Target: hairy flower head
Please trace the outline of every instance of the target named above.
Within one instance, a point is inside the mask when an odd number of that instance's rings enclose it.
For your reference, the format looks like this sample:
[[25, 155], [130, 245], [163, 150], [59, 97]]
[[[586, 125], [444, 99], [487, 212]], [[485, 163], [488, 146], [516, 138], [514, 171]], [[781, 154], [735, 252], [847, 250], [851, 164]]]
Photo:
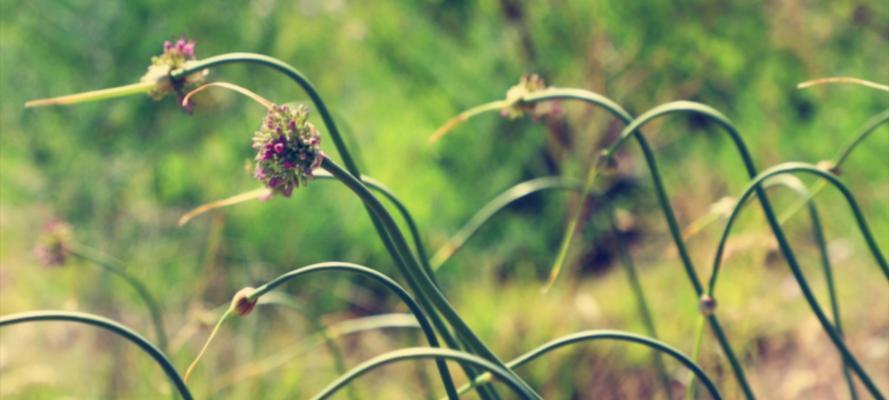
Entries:
[[65, 222], [58, 220], [53, 220], [48, 222], [44, 225], [42, 234], [37, 244], [34, 249], [34, 253], [40, 263], [46, 266], [61, 266], [65, 264], [68, 257], [71, 253], [72, 230], [70, 225]]
[[320, 149], [320, 136], [316, 128], [308, 120], [308, 108], [302, 104], [294, 107], [284, 105], [276, 105], [271, 108], [253, 138], [253, 148], [257, 151], [254, 175], [275, 193], [289, 197], [294, 189], [302, 185], [306, 185], [313, 176], [312, 171], [320, 165], [324, 157]]
[[[200, 84], [207, 74], [206, 70], [193, 73], [175, 82], [170, 79], [170, 72], [184, 67], [189, 63], [196, 60], [195, 51], [195, 41], [184, 38], [180, 38], [174, 42], [168, 40], [163, 43], [163, 51], [161, 55], [152, 57], [151, 63], [147, 71], [139, 81], [155, 83], [155, 85], [149, 93], [154, 99], [160, 99], [171, 93], [181, 93]], [[190, 107], [186, 107], [187, 112]]]

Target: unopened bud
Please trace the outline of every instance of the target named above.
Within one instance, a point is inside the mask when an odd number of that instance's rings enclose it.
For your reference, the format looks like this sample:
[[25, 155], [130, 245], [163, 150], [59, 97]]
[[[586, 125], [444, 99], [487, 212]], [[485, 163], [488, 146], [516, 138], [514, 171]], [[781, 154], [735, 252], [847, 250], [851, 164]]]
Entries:
[[245, 316], [252, 312], [257, 303], [258, 299], [250, 299], [250, 297], [256, 289], [249, 287], [245, 287], [236, 293], [232, 299], [231, 307], [235, 313], [241, 316]]
[[715, 299], [709, 295], [705, 294], [701, 296], [699, 306], [701, 311], [705, 316], [709, 316], [713, 314], [716, 308], [717, 304]]

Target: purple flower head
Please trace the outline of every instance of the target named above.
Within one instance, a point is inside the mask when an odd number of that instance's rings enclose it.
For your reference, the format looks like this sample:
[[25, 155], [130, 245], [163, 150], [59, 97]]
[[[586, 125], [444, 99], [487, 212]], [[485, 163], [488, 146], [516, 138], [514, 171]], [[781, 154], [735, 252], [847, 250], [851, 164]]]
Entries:
[[302, 105], [293, 107], [277, 105], [270, 110], [253, 137], [253, 147], [257, 152], [255, 159], [256, 164], [254, 176], [275, 193], [289, 197], [294, 189], [306, 185], [313, 176], [311, 171], [320, 166], [323, 156], [320, 147], [320, 139], [318, 131], [308, 120], [308, 108]]
[[[202, 83], [207, 73], [206, 70], [196, 72], [173, 82], [169, 76], [169, 72], [182, 68], [188, 63], [195, 60], [195, 41], [182, 37], [174, 42], [166, 39], [163, 43], [163, 54], [153, 57], [147, 71], [140, 80], [144, 82], [152, 82], [156, 85], [149, 93], [154, 99], [158, 100], [169, 94], [175, 93], [180, 95]], [[190, 113], [192, 104], [188, 104], [183, 108]]]
[[51, 220], [44, 225], [42, 234], [37, 244], [34, 249], [34, 253], [40, 263], [45, 266], [61, 266], [65, 264], [71, 252], [71, 246], [72, 234], [70, 225], [60, 220]]

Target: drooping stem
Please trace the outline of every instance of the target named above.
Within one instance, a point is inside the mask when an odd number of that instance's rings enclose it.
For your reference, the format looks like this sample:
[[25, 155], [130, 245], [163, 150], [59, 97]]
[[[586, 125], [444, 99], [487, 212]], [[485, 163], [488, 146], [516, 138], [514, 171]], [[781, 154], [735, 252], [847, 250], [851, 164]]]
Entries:
[[[330, 112], [312, 83], [300, 72], [288, 64], [280, 60], [260, 54], [250, 53], [229, 53], [208, 58], [189, 64], [184, 68], [171, 72], [170, 76], [174, 81], [180, 80], [194, 72], [217, 66], [234, 63], [250, 63], [271, 68], [282, 73], [299, 85], [309, 96], [319, 113], [349, 174], [356, 177], [361, 177], [361, 172], [347, 148], [344, 140]], [[371, 221], [377, 233], [387, 250], [398, 265], [406, 266], [401, 271], [408, 285], [417, 295], [417, 299], [426, 310], [432, 322], [450, 348], [459, 348], [457, 342], [447, 327], [443, 323], [426, 297], [431, 295], [422, 290], [412, 272], [405, 270], [408, 260], [416, 262], [413, 254], [395, 245], [376, 214], [368, 210]], [[498, 397], [483, 392], [483, 398], [487, 400]], [[431, 281], [435, 284], [434, 278], [422, 271], [417, 273], [427, 275], [426, 279]], [[469, 348], [475, 353], [485, 349]], [[468, 367], [467, 371], [474, 376], [472, 369]]]
[[179, 373], [164, 353], [143, 337], [129, 328], [119, 323], [106, 318], [86, 313], [63, 311], [38, 311], [24, 313], [12, 314], [0, 318], [0, 327], [32, 322], [47, 321], [56, 321], [73, 322], [97, 327], [111, 332], [135, 344], [143, 351], [153, 358], [156, 363], [161, 367], [180, 395], [185, 400], [194, 399]]
[[[815, 175], [826, 180], [836, 187], [848, 202], [860, 231], [864, 237], [872, 254], [883, 273], [889, 280], [889, 268], [868, 227], [866, 221], [850, 191], [833, 175], [812, 165], [803, 163], [785, 163], [771, 168], [756, 176], [738, 200], [738, 204], [729, 217], [717, 248], [708, 288], [708, 295], [713, 296], [726, 241], [735, 220], [741, 209], [741, 205], [755, 192], [762, 191], [762, 182], [770, 177], [783, 174], [801, 172]], [[873, 397], [880, 399], [884, 398], [875, 384], [848, 349], [840, 333], [836, 330], [819, 305], [806, 280], [783, 234], [779, 229], [774, 229], [776, 237], [794, 276], [798, 283], [805, 298], [825, 331], [848, 365], [858, 376]], [[780, 224], [773, 213], [767, 213], [767, 218], [773, 227]]]
[[163, 351], [167, 351], [167, 338], [162, 315], [159, 305], [152, 294], [142, 282], [127, 272], [124, 266], [119, 261], [100, 254], [94, 250], [78, 244], [70, 244], [70, 248], [74, 256], [81, 258], [119, 277], [133, 288], [145, 305], [149, 313], [158, 343], [158, 347]]
[[[604, 340], [633, 343], [642, 345], [660, 354], [668, 355], [685, 366], [704, 384], [712, 398], [717, 400], [722, 398], [716, 385], [696, 362], [678, 350], [662, 342], [648, 337], [620, 331], [608, 330], [591, 330], [571, 334], [548, 342], [530, 351], [507, 363], [510, 368], [519, 368], [552, 351], [566, 346], [588, 342]], [[460, 392], [463, 393], [481, 382], [490, 379], [490, 375], [486, 374], [479, 379], [460, 388]]]
[[[549, 190], [568, 190], [581, 192], [583, 188], [582, 182], [572, 178], [553, 176], [532, 179], [515, 185], [502, 192], [482, 207], [476, 214], [442, 245], [433, 258], [432, 264], [434, 269], [438, 269], [458, 251], [479, 229], [496, 215], [517, 201], [534, 194]], [[621, 264], [626, 272], [633, 293], [636, 300], [646, 333], [651, 338], [658, 339], [652, 316], [631, 257], [624, 241], [623, 235], [614, 221], [613, 210], [609, 204], [608, 208], [612, 228], [618, 240], [618, 249], [621, 255]], [[668, 394], [670, 390], [669, 378], [659, 353], [654, 353], [654, 361], [659, 373], [661, 382]], [[591, 194], [599, 197], [599, 193]]]
[[[280, 276], [259, 287], [248, 296], [248, 301], [255, 301], [268, 292], [285, 283], [304, 275], [320, 272], [340, 271], [358, 274], [371, 279], [383, 285], [398, 296], [415, 316], [431, 347], [439, 347], [439, 343], [432, 326], [418, 303], [412, 298], [410, 294], [389, 277], [375, 270], [356, 264], [340, 262], [325, 262], [302, 267], [291, 271]], [[449, 397], [453, 398], [457, 397], [454, 384], [446, 365], [443, 360], [436, 360], [441, 378]]]
[[[404, 263], [403, 274], [407, 276], [414, 276], [420, 287], [420, 292], [428, 295], [430, 300], [448, 322], [455, 330], [458, 336], [463, 340], [483, 357], [491, 362], [503, 367], [503, 363], [482, 341], [478, 339], [469, 327], [457, 313], [427, 275], [423, 271], [414, 257], [409, 257], [405, 259], [396, 259], [396, 263]], [[357, 179], [331, 160], [326, 158], [322, 162], [321, 168], [329, 172], [355, 193], [376, 216], [384, 227], [397, 251], [397, 254], [411, 254], [404, 238], [392, 217], [376, 197]], [[534, 392], [527, 385], [511, 371], [506, 369], [531, 392]]]
[[528, 390], [521, 380], [517, 380], [514, 375], [509, 369], [495, 364], [483, 358], [471, 354], [448, 349], [432, 348], [407, 348], [387, 353], [369, 360], [354, 368], [348, 373], [340, 377], [311, 399], [316, 400], [321, 400], [329, 398], [339, 390], [354, 380], [378, 367], [405, 360], [434, 359], [449, 359], [473, 365], [494, 375], [512, 389], [521, 399], [532, 400], [540, 398], [532, 391]]

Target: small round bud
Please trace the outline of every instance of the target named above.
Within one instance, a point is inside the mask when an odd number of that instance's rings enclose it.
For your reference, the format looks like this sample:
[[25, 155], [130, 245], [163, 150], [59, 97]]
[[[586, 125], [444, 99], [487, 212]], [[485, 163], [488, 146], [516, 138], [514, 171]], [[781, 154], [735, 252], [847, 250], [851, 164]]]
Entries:
[[68, 257], [71, 253], [72, 230], [70, 225], [63, 221], [57, 220], [53, 220], [46, 223], [43, 228], [43, 232], [34, 249], [34, 253], [40, 263], [45, 266], [63, 266], [66, 262]]
[[705, 316], [709, 316], [713, 314], [716, 308], [717, 304], [715, 299], [708, 295], [706, 294], [701, 296], [699, 306], [701, 311]]
[[235, 313], [241, 316], [245, 316], [252, 312], [257, 303], [257, 299], [250, 300], [250, 296], [256, 290], [251, 287], [245, 287], [236, 293], [232, 299], [231, 306]]

